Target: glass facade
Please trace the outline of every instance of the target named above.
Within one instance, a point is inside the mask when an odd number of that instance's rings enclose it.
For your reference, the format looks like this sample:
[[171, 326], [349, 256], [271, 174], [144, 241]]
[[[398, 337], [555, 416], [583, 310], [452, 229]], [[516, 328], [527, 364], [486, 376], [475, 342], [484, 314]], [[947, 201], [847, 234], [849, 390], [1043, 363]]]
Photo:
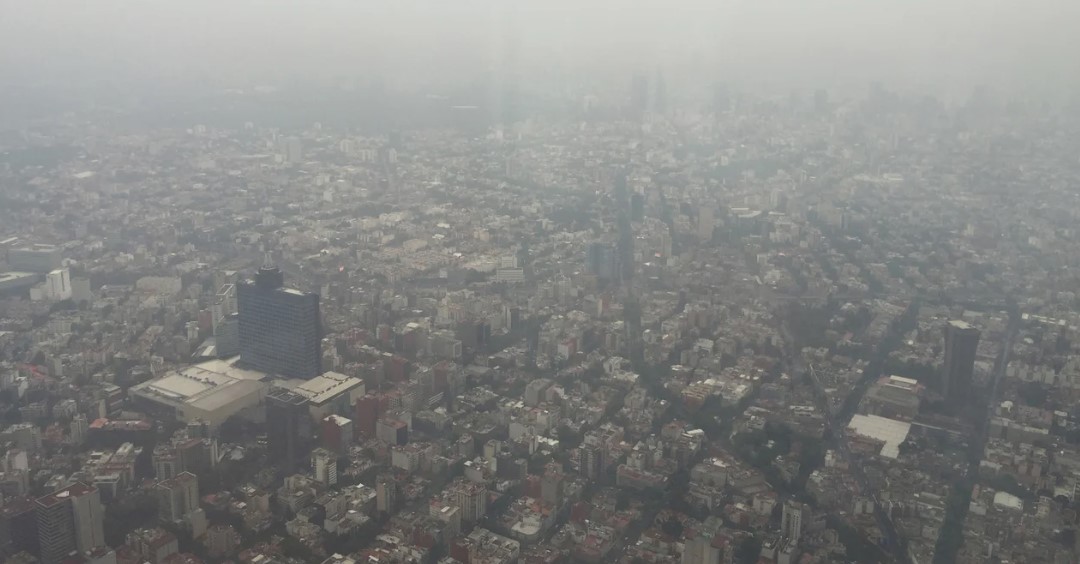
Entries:
[[283, 278], [278, 269], [263, 267], [253, 281], [241, 282], [237, 288], [239, 319], [239, 341], [240, 363], [244, 367], [292, 378], [308, 379], [321, 374], [321, 325], [318, 295], [282, 288]]

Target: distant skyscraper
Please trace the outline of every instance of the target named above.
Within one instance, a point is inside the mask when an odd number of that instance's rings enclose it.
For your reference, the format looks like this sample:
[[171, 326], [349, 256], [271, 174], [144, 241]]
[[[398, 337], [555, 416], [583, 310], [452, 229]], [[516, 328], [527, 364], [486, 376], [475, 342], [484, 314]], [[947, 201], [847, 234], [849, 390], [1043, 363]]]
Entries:
[[321, 374], [321, 325], [318, 295], [284, 288], [282, 271], [272, 266], [263, 266], [254, 279], [240, 283], [237, 289], [239, 316], [238, 324], [240, 361], [241, 365], [265, 372], [274, 373], [294, 378], [309, 379]]
[[588, 247], [586, 259], [586, 271], [590, 274], [597, 276], [599, 279], [608, 281], [613, 280], [618, 276], [617, 259], [617, 253], [614, 245], [597, 242], [592, 244]]
[[294, 473], [300, 460], [307, 456], [312, 441], [313, 433], [310, 417], [309, 402], [305, 397], [283, 388], [273, 388], [267, 395], [266, 401], [267, 439], [270, 460], [280, 465], [286, 475]]
[[93, 486], [80, 482], [36, 500], [36, 507], [38, 531], [42, 562], [49, 564], [60, 562], [72, 551], [85, 551], [105, 545], [103, 525], [103, 511], [98, 490]]
[[698, 239], [703, 242], [708, 242], [712, 240], [713, 234], [715, 227], [715, 217], [714, 210], [709, 207], [701, 207], [698, 211], [698, 222], [697, 227], [698, 235]]
[[645, 200], [645, 195], [635, 192], [630, 195], [630, 205], [631, 221], [640, 222], [644, 220]]
[[966, 396], [970, 393], [974, 370], [974, 364], [980, 337], [980, 333], [978, 329], [963, 321], [955, 320], [947, 324], [945, 330], [945, 359], [942, 378], [942, 394], [949, 400], [956, 400]]

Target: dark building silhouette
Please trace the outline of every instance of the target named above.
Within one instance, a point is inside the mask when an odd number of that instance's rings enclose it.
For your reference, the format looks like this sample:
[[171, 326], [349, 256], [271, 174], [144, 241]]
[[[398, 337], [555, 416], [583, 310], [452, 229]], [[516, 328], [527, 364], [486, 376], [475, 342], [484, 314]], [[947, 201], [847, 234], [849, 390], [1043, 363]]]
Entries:
[[28, 496], [8, 498], [0, 511], [0, 554], [13, 554], [23, 551], [38, 555], [40, 548], [38, 542], [37, 524], [34, 499]]
[[280, 466], [282, 471], [287, 475], [294, 473], [301, 460], [305, 460], [309, 453], [314, 436], [307, 398], [283, 388], [274, 388], [266, 395], [267, 444], [269, 459]]
[[963, 321], [956, 320], [948, 323], [945, 329], [945, 357], [942, 382], [942, 394], [949, 400], [958, 400], [969, 395], [971, 389], [977, 348], [981, 334], [978, 329]]
[[630, 195], [630, 200], [631, 220], [637, 222], [643, 221], [645, 216], [645, 198], [643, 194], [635, 192]]
[[321, 327], [318, 295], [284, 288], [282, 271], [272, 266], [263, 266], [258, 272], [254, 280], [245, 281], [237, 285], [240, 364], [245, 367], [294, 378], [309, 379], [321, 374]]
[[588, 247], [586, 259], [586, 270], [588, 274], [594, 275], [601, 280], [611, 281], [618, 277], [618, 268], [617, 251], [613, 245], [598, 242], [592, 244]]

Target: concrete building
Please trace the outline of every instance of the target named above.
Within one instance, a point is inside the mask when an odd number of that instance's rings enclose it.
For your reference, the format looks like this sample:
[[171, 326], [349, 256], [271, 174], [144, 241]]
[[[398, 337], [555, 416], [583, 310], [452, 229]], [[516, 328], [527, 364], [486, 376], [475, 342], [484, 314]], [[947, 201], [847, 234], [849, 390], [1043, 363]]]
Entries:
[[86, 420], [86, 416], [81, 413], [71, 418], [71, 442], [79, 445], [86, 442], [86, 432], [90, 430], [90, 421]]
[[385, 513], [392, 513], [397, 506], [397, 483], [393, 476], [388, 474], [382, 474], [377, 477], [376, 484], [376, 507], [377, 511]]
[[918, 414], [921, 402], [920, 397], [920, 387], [918, 381], [893, 375], [879, 379], [867, 392], [864, 402], [864, 411], [869, 414], [896, 419], [911, 420]]
[[54, 245], [36, 244], [31, 246], [8, 250], [7, 256], [8, 267], [14, 271], [23, 271], [43, 274], [61, 268], [63, 257], [61, 248]]
[[105, 545], [103, 521], [104, 515], [98, 490], [93, 486], [79, 482], [68, 487], [37, 499], [35, 503], [37, 518], [38, 534], [42, 561], [48, 564], [61, 561], [72, 551], [84, 552]]
[[476, 523], [486, 514], [487, 506], [487, 490], [483, 485], [467, 481], [462, 481], [455, 484], [451, 491], [455, 505], [460, 509], [462, 521], [469, 523]]
[[392, 419], [383, 418], [378, 420], [376, 426], [376, 438], [389, 445], [402, 445], [408, 443], [408, 425], [403, 421]]
[[214, 325], [213, 332], [215, 340], [215, 355], [219, 358], [232, 358], [239, 354], [240, 350], [239, 345], [240, 341], [239, 336], [239, 314], [233, 313], [219, 319]]
[[161, 481], [154, 486], [158, 501], [159, 518], [165, 522], [173, 523], [182, 521], [191, 512], [199, 509], [198, 477], [189, 472], [183, 472], [173, 478]]
[[805, 523], [809, 520], [810, 515], [810, 511], [809, 507], [802, 503], [790, 500], [784, 504], [783, 509], [781, 525], [781, 533], [783, 536], [797, 541], [800, 537]]
[[326, 485], [331, 486], [337, 484], [337, 454], [329, 450], [322, 448], [315, 448], [311, 454], [311, 465], [313, 469], [315, 480]]
[[275, 388], [267, 395], [266, 402], [267, 439], [270, 459], [281, 466], [281, 470], [287, 475], [292, 474], [302, 459], [306, 457], [311, 446], [312, 432], [308, 398], [283, 388]]
[[29, 288], [37, 283], [41, 279], [41, 275], [30, 272], [11, 271], [0, 273], [0, 292], [24, 292]]
[[684, 543], [684, 547], [681, 559], [681, 564], [721, 564], [724, 560], [725, 552], [721, 543], [715, 543], [713, 535], [707, 534], [707, 531], [698, 531], [696, 535]]
[[128, 395], [139, 407], [159, 416], [173, 418], [186, 422], [201, 420], [215, 428], [227, 419], [245, 409], [260, 405], [266, 396], [268, 387], [264, 380], [266, 373], [241, 368], [226, 360], [216, 359], [166, 372], [162, 377], [135, 385], [128, 390]]
[[45, 289], [46, 299], [54, 301], [60, 301], [69, 299], [73, 296], [73, 291], [70, 278], [70, 273], [68, 269], [57, 269], [49, 272], [46, 276]]
[[283, 384], [294, 393], [307, 398], [310, 415], [313, 421], [320, 421], [330, 415], [350, 416], [353, 412], [356, 401], [366, 394], [365, 381], [331, 371], [307, 380], [291, 380]]
[[214, 557], [220, 558], [232, 554], [235, 550], [239, 542], [239, 536], [232, 525], [219, 525], [210, 526], [207, 531], [207, 540], [206, 542], [209, 554]]
[[178, 540], [176, 536], [161, 528], [141, 528], [131, 532], [126, 536], [125, 543], [147, 562], [151, 564], [162, 564], [170, 557], [179, 553]]
[[337, 415], [332, 414], [325, 417], [322, 421], [320, 435], [322, 447], [331, 451], [341, 454], [346, 452], [353, 441], [354, 425], [353, 421], [347, 418]]

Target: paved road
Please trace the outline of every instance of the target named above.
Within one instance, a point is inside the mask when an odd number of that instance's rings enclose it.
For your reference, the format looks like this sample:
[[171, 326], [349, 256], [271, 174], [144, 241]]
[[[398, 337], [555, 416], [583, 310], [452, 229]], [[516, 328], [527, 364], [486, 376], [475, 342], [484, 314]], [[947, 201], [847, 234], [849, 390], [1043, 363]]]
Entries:
[[[841, 409], [839, 416], [831, 410], [827, 395], [811, 364], [809, 372], [815, 395], [826, 418], [828, 429], [832, 430], [838, 452], [848, 464], [862, 491], [869, 494], [874, 501], [876, 521], [887, 542], [887, 547], [899, 562], [909, 562], [908, 555], [891, 519], [871, 485], [861, 464], [852, 457], [846, 435], [846, 429], [853, 415], [853, 410]], [[875, 352], [875, 358], [865, 370], [859, 382], [852, 390], [841, 406], [857, 406], [869, 388], [869, 384], [880, 374], [884, 359], [900, 341], [890, 334], [885, 337]], [[801, 355], [798, 362], [801, 368]]]

